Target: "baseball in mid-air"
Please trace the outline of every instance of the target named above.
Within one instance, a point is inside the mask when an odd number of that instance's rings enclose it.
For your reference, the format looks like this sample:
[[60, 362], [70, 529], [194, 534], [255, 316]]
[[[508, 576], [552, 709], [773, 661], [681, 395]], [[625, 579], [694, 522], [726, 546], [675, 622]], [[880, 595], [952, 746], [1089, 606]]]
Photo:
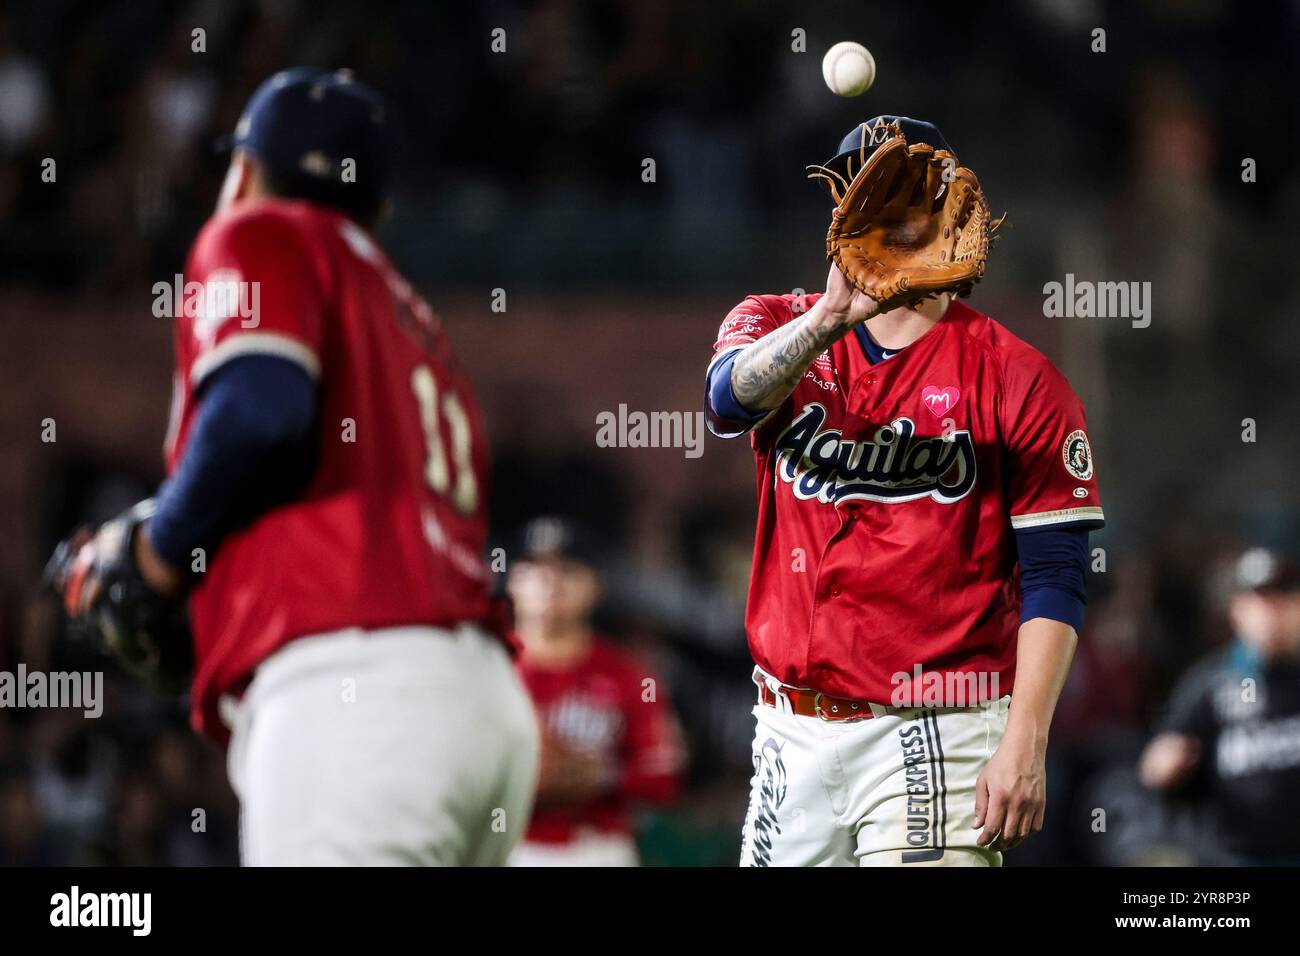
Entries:
[[867, 91], [873, 84], [876, 74], [876, 65], [871, 53], [861, 44], [851, 41], [842, 41], [833, 45], [824, 56], [822, 67], [825, 83], [832, 92], [844, 97], [855, 97]]

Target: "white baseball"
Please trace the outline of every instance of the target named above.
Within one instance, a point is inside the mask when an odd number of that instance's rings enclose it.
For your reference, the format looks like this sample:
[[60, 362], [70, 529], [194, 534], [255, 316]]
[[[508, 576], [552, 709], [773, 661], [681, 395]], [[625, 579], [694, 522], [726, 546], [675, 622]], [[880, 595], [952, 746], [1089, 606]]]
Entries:
[[822, 65], [824, 81], [831, 91], [842, 97], [855, 97], [867, 91], [873, 84], [876, 73], [876, 65], [871, 53], [861, 44], [851, 41], [844, 41], [834, 44], [825, 54]]

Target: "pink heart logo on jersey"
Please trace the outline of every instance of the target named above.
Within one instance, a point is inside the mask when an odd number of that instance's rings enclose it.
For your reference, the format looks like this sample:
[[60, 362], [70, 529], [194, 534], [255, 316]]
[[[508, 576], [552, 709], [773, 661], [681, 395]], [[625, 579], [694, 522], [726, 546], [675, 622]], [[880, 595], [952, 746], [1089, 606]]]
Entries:
[[932, 385], [923, 387], [922, 399], [928, 410], [938, 418], [943, 418], [954, 408], [961, 394], [957, 388], [950, 386], [941, 389]]

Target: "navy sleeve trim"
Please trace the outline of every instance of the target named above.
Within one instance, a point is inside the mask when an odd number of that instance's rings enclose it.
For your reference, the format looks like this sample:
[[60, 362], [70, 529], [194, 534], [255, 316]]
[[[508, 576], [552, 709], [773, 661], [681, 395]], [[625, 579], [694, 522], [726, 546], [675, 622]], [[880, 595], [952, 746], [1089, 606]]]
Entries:
[[731, 383], [732, 371], [735, 359], [741, 350], [740, 346], [720, 355], [709, 367], [706, 378], [706, 422], [711, 433], [720, 438], [732, 438], [740, 436], [762, 421], [770, 413], [765, 411], [756, 414], [743, 407], [735, 397]]
[[181, 570], [190, 567], [194, 548], [213, 548], [228, 531], [300, 492], [315, 467], [313, 428], [316, 412], [316, 388], [311, 374], [293, 359], [261, 354], [235, 357], [214, 370], [204, 383], [197, 415], [176, 473], [158, 492], [156, 510], [148, 528], [151, 544], [166, 561]]
[[1042, 617], [1068, 624], [1077, 631], [1081, 629], [1085, 615], [1088, 532], [1084, 529], [1054, 526], [1016, 533], [1016, 545], [1020, 564], [1022, 599], [1021, 623], [1036, 617]]

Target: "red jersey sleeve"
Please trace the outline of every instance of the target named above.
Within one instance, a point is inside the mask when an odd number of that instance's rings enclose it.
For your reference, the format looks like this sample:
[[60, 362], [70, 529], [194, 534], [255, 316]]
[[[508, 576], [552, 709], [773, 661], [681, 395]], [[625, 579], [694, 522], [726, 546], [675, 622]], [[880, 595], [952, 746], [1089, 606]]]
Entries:
[[714, 346], [714, 360], [728, 353], [751, 343], [775, 330], [784, 324], [761, 299], [767, 297], [749, 296], [731, 310], [721, 324]]
[[1098, 489], [1096, 472], [1087, 432], [1083, 406], [1064, 376], [1040, 355], [1035, 354], [1036, 361], [1012, 360], [1004, 374], [1004, 392], [1002, 406], [1002, 428], [1006, 443], [1006, 477], [1011, 527], [1017, 531], [1046, 527], [1101, 528], [1105, 522]]
[[191, 388], [197, 390], [204, 378], [226, 361], [245, 354], [271, 354], [299, 363], [313, 378], [319, 377], [325, 295], [319, 263], [324, 255], [313, 256], [302, 233], [288, 220], [268, 209], [216, 218], [195, 243], [186, 272], [184, 315], [190, 318], [189, 371]]
[[732, 438], [749, 431], [756, 430], [774, 414], [775, 410], [763, 415], [756, 415], [747, 411], [736, 400], [730, 384], [728, 359], [741, 349], [774, 331], [805, 311], [817, 297], [786, 295], [779, 296], [764, 295], [748, 297], [730, 311], [720, 326], [714, 345], [714, 355], [706, 373], [706, 413], [710, 431], [720, 438]]
[[678, 794], [680, 773], [684, 762], [684, 751], [677, 719], [657, 680], [651, 678], [652, 684], [639, 679], [630, 684], [625, 706], [625, 735], [622, 750], [620, 790], [626, 798], [649, 803], [664, 804], [672, 802]]

